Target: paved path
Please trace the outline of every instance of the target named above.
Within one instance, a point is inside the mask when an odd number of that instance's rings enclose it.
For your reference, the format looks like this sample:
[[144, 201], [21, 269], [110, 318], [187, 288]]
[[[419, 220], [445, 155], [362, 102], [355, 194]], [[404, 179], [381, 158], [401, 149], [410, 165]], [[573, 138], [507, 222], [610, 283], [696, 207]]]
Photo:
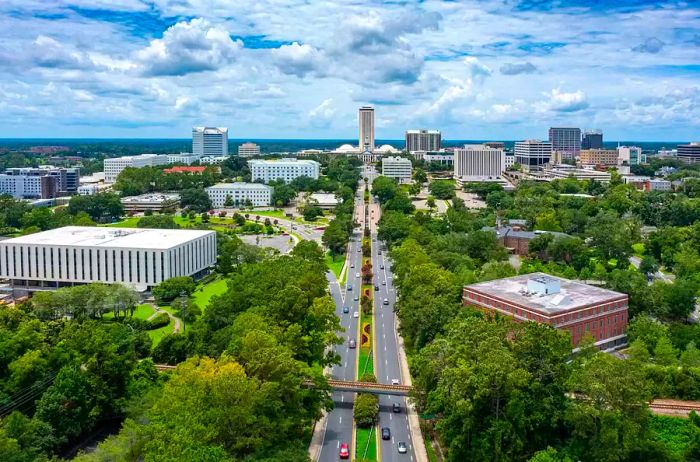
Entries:
[[156, 312], [147, 319], [150, 320], [158, 314], [162, 312], [167, 314], [173, 323], [173, 333], [179, 333], [181, 328], [181, 320], [167, 311], [160, 308], [154, 303], [148, 303], [154, 310]]

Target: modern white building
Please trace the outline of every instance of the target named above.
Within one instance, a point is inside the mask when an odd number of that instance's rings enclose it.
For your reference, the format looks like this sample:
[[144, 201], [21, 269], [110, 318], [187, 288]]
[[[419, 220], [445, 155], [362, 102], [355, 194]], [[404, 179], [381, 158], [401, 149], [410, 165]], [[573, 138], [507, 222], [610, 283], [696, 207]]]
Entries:
[[571, 165], [565, 164], [549, 165], [543, 172], [538, 172], [542, 179], [549, 181], [556, 179], [574, 178], [578, 180], [595, 180], [605, 183], [609, 183], [611, 179], [611, 173], [599, 171], [592, 168], [577, 168]]
[[515, 153], [515, 162], [521, 164], [524, 171], [535, 170], [541, 168], [541, 166], [550, 162], [552, 155], [552, 143], [538, 140], [527, 140], [523, 141], [515, 142], [514, 155]]
[[249, 205], [254, 206], [267, 206], [271, 205], [273, 188], [264, 184], [254, 183], [235, 182], [233, 183], [219, 183], [205, 189], [212, 203], [212, 206], [216, 208], [224, 207], [228, 198], [230, 198], [233, 206]]
[[181, 164], [190, 165], [195, 162], [200, 161], [201, 156], [193, 153], [181, 153], [177, 154], [167, 154], [169, 164], [174, 164], [178, 163]]
[[441, 148], [441, 132], [438, 130], [429, 130], [422, 129], [418, 130], [407, 130], [405, 134], [405, 142], [406, 150], [411, 153], [415, 151], [439, 151]]
[[631, 166], [646, 163], [646, 156], [642, 152], [641, 147], [631, 146], [619, 146], [617, 149], [618, 159], [618, 163]]
[[288, 183], [301, 176], [306, 176], [314, 179], [318, 179], [320, 172], [320, 162], [307, 159], [284, 158], [277, 160], [268, 160], [256, 159], [248, 161], [252, 179], [254, 181], [262, 181], [265, 183], [281, 179]]
[[504, 169], [507, 170], [515, 164], [515, 156], [513, 152], [506, 152], [505, 155], [504, 159], [505, 159], [504, 165]]
[[250, 142], [245, 142], [238, 147], [238, 155], [241, 157], [255, 157], [260, 156], [261, 153], [260, 146], [254, 143]]
[[358, 114], [359, 138], [359, 142], [358, 147], [359, 151], [374, 151], [375, 147], [375, 127], [374, 108], [370, 106], [364, 106], [359, 109]]
[[308, 198], [308, 202], [314, 203], [319, 207], [324, 210], [333, 210], [340, 202], [338, 198], [335, 194], [329, 193], [321, 193], [319, 192], [310, 194]]
[[207, 156], [228, 156], [228, 128], [222, 127], [193, 127], [192, 132], [192, 153], [200, 157]]
[[0, 194], [8, 194], [17, 199], [47, 199], [54, 198], [62, 194], [69, 194], [77, 192], [80, 180], [79, 168], [67, 168], [44, 165], [39, 167], [9, 168], [0, 175]]
[[382, 175], [388, 177], [396, 179], [401, 183], [410, 181], [412, 176], [412, 163], [410, 159], [402, 157], [384, 157], [382, 160]]
[[228, 157], [229, 156], [204, 156], [199, 159], [200, 166], [201, 165], [212, 165], [219, 164], [225, 161]]
[[142, 155], [130, 156], [125, 156], [114, 158], [108, 158], [104, 160], [104, 166], [105, 182], [110, 183], [114, 183], [121, 172], [127, 167], [140, 168], [150, 166], [165, 165], [169, 163], [168, 155], [146, 154], [140, 154]]
[[505, 168], [505, 154], [503, 149], [497, 148], [493, 148], [482, 144], [480, 145], [464, 145], [464, 147], [455, 149], [454, 154], [454, 178], [464, 181], [485, 181], [499, 179]]
[[28, 291], [53, 289], [76, 284], [96, 282], [121, 283], [140, 291], [148, 290], [166, 279], [178, 276], [191, 276], [196, 277], [205, 273], [216, 263], [217, 253], [216, 233], [212, 231], [157, 229], [88, 227], [69, 226], [6, 240], [0, 242], [0, 277], [11, 280], [13, 288]]

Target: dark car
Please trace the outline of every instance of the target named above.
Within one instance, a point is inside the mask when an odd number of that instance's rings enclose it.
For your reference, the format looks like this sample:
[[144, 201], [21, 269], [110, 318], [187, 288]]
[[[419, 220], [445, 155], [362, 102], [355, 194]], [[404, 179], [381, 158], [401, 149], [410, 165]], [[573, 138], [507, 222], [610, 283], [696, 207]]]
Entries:
[[344, 308], [343, 306], [343, 313], [347, 314], [348, 312], [349, 314], [349, 307], [345, 306]]
[[377, 291], [379, 290], [379, 286], [375, 284], [374, 286], [374, 290]]
[[401, 411], [401, 406], [398, 402], [394, 402], [392, 406], [392, 411], [395, 413], [400, 413]]
[[381, 436], [383, 440], [390, 440], [391, 438], [391, 433], [390, 428], [386, 427], [382, 427], [381, 432]]
[[352, 291], [353, 289], [352, 285], [348, 285], [347, 287], [347, 291]]

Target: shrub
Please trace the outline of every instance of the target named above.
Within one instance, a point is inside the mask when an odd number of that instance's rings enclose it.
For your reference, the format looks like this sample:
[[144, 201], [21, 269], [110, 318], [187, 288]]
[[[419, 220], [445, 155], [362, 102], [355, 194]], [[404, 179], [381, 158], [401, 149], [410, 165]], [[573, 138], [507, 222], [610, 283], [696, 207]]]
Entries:
[[148, 330], [154, 330], [166, 326], [170, 323], [170, 318], [168, 314], [164, 312], [160, 312], [153, 317], [148, 323]]

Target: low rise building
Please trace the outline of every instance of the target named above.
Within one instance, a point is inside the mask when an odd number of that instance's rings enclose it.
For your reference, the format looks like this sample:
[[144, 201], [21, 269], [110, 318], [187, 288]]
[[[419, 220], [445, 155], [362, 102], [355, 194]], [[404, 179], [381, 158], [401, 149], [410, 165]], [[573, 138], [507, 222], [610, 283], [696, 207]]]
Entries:
[[384, 157], [382, 160], [382, 175], [391, 178], [395, 179], [402, 183], [410, 181], [412, 176], [412, 163], [410, 159], [402, 157]]
[[586, 165], [595, 165], [616, 166], [618, 163], [618, 150], [598, 149], [586, 149], [580, 151], [579, 159], [581, 164]]
[[318, 179], [320, 172], [320, 163], [310, 159], [284, 158], [277, 160], [268, 160], [256, 159], [248, 161], [253, 181], [260, 181], [267, 183], [271, 181], [282, 180], [287, 184], [299, 177], [305, 176], [314, 179]]
[[264, 184], [254, 183], [235, 182], [233, 183], [220, 183], [207, 188], [206, 191], [210, 198], [213, 207], [218, 208], [227, 206], [267, 206], [271, 205], [273, 188]]
[[23, 291], [50, 290], [61, 287], [93, 282], [122, 283], [140, 291], [148, 290], [168, 278], [179, 276], [199, 276], [204, 274], [216, 263], [217, 253], [216, 233], [211, 231], [90, 227], [70, 226], [0, 241], [0, 277], [10, 280], [14, 289]]
[[148, 211], [157, 212], [161, 212], [177, 208], [180, 202], [180, 196], [177, 194], [152, 193], [137, 196], [121, 197], [121, 202], [123, 207], [126, 212], [144, 212]]
[[605, 183], [609, 183], [612, 175], [608, 172], [603, 172], [592, 169], [582, 169], [566, 164], [556, 164], [558, 165], [548, 166], [542, 173], [542, 178], [550, 181], [556, 179], [574, 178], [578, 180], [595, 180]]
[[199, 161], [202, 156], [197, 154], [189, 153], [180, 153], [178, 154], [167, 154], [167, 163], [172, 164], [181, 164], [190, 165], [194, 163]]
[[509, 224], [509, 226], [502, 226], [494, 228], [490, 227], [483, 228], [484, 231], [494, 231], [499, 242], [511, 253], [526, 257], [530, 253], [529, 248], [530, 241], [543, 234], [550, 234], [556, 237], [569, 237], [565, 233], [535, 230], [536, 231], [526, 231], [524, 225], [516, 224]]
[[130, 156], [125, 156], [114, 158], [108, 158], [104, 160], [104, 164], [105, 182], [110, 183], [114, 183], [119, 175], [124, 169], [129, 167], [136, 168], [141, 168], [149, 166], [165, 165], [169, 163], [168, 155], [146, 154], [140, 154], [142, 155]]
[[175, 166], [167, 168], [162, 171], [167, 174], [174, 173], [184, 173], [197, 174], [202, 175], [206, 170], [206, 166]]
[[241, 157], [258, 157], [261, 153], [260, 146], [254, 143], [250, 142], [246, 142], [241, 144], [238, 148], [238, 155]]
[[469, 285], [463, 287], [463, 305], [477, 307], [485, 312], [511, 317], [518, 322], [537, 322], [551, 325], [556, 328], [570, 333], [572, 344], [575, 348], [586, 334], [591, 334], [597, 347], [603, 350], [617, 349], [626, 344], [626, 329], [628, 321], [628, 295], [542, 273], [534, 273]]
[[327, 193], [314, 193], [308, 196], [309, 201], [313, 202], [317, 205], [324, 210], [333, 210], [340, 202], [335, 194]]
[[626, 175], [628, 176], [622, 176], [623, 183], [633, 185], [637, 189], [641, 191], [672, 191], [673, 186], [671, 181], [660, 179], [655, 179], [645, 176]]
[[438, 151], [415, 151], [410, 154], [418, 161], [424, 161], [427, 165], [435, 163], [447, 167], [454, 167], [454, 151], [442, 150]]

